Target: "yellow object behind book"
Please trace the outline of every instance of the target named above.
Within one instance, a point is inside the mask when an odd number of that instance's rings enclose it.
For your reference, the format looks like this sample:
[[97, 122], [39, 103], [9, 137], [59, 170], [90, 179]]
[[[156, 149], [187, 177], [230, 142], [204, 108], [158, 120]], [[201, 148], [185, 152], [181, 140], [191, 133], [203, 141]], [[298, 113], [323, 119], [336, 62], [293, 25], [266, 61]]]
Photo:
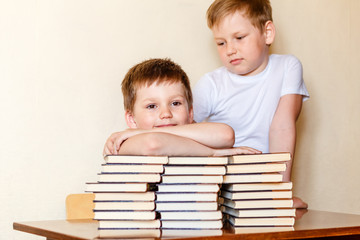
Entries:
[[94, 217], [94, 213], [93, 211], [94, 205], [93, 201], [95, 197], [95, 195], [91, 193], [83, 193], [81, 194], [71, 194], [66, 197], [66, 216], [67, 220], [86, 219], [93, 219]]

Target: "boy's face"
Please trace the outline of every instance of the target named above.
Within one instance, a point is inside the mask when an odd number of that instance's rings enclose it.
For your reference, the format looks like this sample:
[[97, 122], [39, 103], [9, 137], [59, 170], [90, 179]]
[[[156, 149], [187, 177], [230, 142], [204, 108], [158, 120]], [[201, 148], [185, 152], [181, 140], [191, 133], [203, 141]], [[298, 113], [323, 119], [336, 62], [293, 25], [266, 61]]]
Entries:
[[181, 125], [192, 123], [193, 119], [193, 110], [188, 108], [188, 103], [185, 97], [184, 86], [180, 83], [163, 83], [158, 85], [155, 81], [150, 87], [144, 86], [138, 89], [136, 93], [136, 99], [133, 112], [131, 113], [127, 111], [125, 114], [127, 123], [130, 128], [153, 129], [151, 128]]
[[231, 72], [235, 74], [246, 76], [256, 75], [265, 69], [268, 62], [268, 45], [274, 41], [275, 29], [271, 21], [267, 22], [264, 31], [262, 32], [251, 23], [250, 21], [242, 12], [236, 11], [235, 13], [225, 16], [219, 23], [212, 28], [212, 30], [220, 58], [224, 66]]

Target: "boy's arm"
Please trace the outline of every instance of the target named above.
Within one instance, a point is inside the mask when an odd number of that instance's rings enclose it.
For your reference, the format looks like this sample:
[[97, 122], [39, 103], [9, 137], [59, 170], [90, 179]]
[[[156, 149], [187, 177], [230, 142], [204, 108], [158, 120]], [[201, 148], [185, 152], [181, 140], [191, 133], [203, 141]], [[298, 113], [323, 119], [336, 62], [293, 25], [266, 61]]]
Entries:
[[275, 114], [270, 127], [269, 138], [269, 148], [270, 152], [290, 152], [292, 160], [287, 163], [287, 168], [284, 174], [284, 181], [291, 181], [291, 173], [294, 154], [295, 150], [296, 134], [296, 121], [301, 111], [302, 105], [302, 95], [291, 94], [281, 97]]
[[173, 156], [222, 156], [240, 154], [246, 154], [261, 153], [255, 149], [244, 147], [224, 149], [215, 149], [211, 148], [191, 139], [172, 134], [155, 132], [156, 133], [149, 133], [139, 134], [132, 137], [123, 142], [118, 152], [119, 154], [124, 155], [145, 155], [154, 156], [158, 155]]
[[107, 140], [104, 149], [104, 154], [116, 154], [122, 143], [124, 141], [130, 137], [143, 133], [150, 133], [159, 132], [168, 133], [191, 139], [209, 147], [214, 148], [229, 148], [233, 146], [235, 137], [233, 129], [229, 126], [225, 124], [221, 123], [213, 123], [204, 122], [200, 123], [197, 123], [182, 125], [168, 127], [156, 128], [147, 130], [141, 129], [128, 129], [124, 131], [120, 132], [116, 132], [111, 135]]

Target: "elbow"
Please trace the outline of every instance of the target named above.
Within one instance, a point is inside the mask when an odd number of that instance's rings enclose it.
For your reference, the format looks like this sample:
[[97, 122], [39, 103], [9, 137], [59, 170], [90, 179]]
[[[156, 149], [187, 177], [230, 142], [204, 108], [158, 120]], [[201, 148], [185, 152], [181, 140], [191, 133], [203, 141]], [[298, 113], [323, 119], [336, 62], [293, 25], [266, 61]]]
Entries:
[[223, 124], [223, 130], [220, 138], [223, 145], [220, 147], [224, 148], [228, 148], [233, 147], [233, 146], [235, 142], [235, 133], [232, 127], [228, 126], [230, 125]]

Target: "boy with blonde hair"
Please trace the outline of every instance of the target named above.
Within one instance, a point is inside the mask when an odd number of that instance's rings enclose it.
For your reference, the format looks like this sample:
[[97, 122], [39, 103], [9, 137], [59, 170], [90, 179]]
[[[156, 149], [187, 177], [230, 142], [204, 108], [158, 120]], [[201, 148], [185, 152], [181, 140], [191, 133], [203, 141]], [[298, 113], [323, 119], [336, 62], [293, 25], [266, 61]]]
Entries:
[[[207, 23], [213, 33], [219, 55], [224, 66], [204, 75], [197, 84], [194, 90], [194, 118], [196, 122], [208, 121], [225, 123], [233, 128], [235, 132], [235, 146], [247, 146], [255, 148], [265, 153], [270, 152], [290, 152], [294, 157], [296, 133], [296, 121], [301, 111], [302, 104], [309, 96], [302, 77], [302, 66], [299, 60], [291, 55], [269, 55], [269, 48], [275, 37], [275, 27], [272, 20], [272, 10], [269, 0], [214, 0], [207, 12]], [[292, 160], [284, 174], [284, 181], [290, 181], [291, 177]], [[307, 207], [307, 204], [296, 198], [294, 207]]]
[[129, 129], [112, 134], [107, 141], [104, 148], [104, 154], [139, 155], [195, 156], [219, 156], [241, 154], [261, 153], [261, 152], [251, 148], [244, 147], [232, 148], [234, 141], [234, 134], [232, 129], [225, 124], [219, 123], [193, 123], [192, 94], [189, 81], [187, 76], [180, 66], [168, 59], [151, 59], [142, 62], [131, 68], [126, 75], [122, 83], [122, 90], [124, 99], [125, 117]]

